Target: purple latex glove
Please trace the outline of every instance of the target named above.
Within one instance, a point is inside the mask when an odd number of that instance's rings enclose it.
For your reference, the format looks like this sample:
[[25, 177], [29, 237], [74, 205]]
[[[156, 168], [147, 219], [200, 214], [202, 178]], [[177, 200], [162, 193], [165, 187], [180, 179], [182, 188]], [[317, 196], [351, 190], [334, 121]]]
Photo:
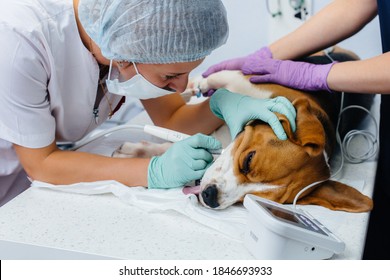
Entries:
[[261, 64], [254, 65], [251, 69], [243, 74], [252, 74], [257, 75], [250, 78], [251, 83], [277, 83], [292, 88], [311, 91], [325, 90], [332, 92], [329, 88], [327, 82], [327, 77], [331, 68], [337, 61], [330, 64], [318, 65], [302, 62], [298, 62], [286, 60], [264, 59]]
[[[205, 71], [202, 75], [205, 78], [214, 73], [224, 70], [241, 70], [245, 74], [249, 73], [250, 74], [252, 70], [256, 70], [256, 66], [262, 63], [263, 60], [272, 58], [272, 53], [268, 47], [264, 47], [247, 56], [228, 60], [219, 63], [212, 66]], [[208, 97], [212, 96], [216, 89], [211, 89], [203, 94], [203, 96]]]
[[255, 65], [260, 64], [262, 60], [268, 58], [272, 58], [272, 54], [268, 47], [264, 47], [259, 50], [247, 56], [233, 59], [227, 60], [214, 65], [207, 69], [202, 75], [205, 78], [214, 73], [224, 70], [241, 70], [245, 69], [250, 70]]

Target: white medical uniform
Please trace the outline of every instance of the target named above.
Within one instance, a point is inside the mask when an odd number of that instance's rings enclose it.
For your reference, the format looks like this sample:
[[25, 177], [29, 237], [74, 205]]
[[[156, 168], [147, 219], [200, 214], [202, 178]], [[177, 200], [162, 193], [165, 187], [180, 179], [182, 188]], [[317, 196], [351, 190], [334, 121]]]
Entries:
[[[76, 24], [72, 0], [14, 0], [0, 2], [0, 40], [1, 44], [0, 59], [0, 206], [14, 196], [28, 187], [29, 183], [12, 147], [12, 143], [31, 148], [40, 148], [48, 145], [55, 141], [77, 141], [104, 121], [110, 112], [110, 107], [106, 98], [101, 99], [99, 106], [99, 119], [97, 125], [93, 112], [98, 84], [99, 68], [97, 62], [81, 41]], [[107, 94], [111, 107], [115, 109], [122, 96]]]

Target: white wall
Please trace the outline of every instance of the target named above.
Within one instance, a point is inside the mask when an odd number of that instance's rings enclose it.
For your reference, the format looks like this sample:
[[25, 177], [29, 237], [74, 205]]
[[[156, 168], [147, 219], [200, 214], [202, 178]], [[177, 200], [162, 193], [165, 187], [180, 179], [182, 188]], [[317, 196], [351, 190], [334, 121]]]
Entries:
[[[378, 55], [382, 53], [382, 48], [381, 43], [379, 21], [377, 16], [375, 19], [363, 28], [360, 32], [356, 34], [352, 37], [338, 44], [343, 47], [351, 50], [358, 54], [362, 59], [369, 58]], [[326, 5], [333, 1], [325, 0], [314, 0], [314, 10], [315, 12], [319, 10]]]
[[[293, 17], [295, 12], [290, 6], [289, 2], [290, 0], [268, 0], [270, 10], [274, 12], [278, 7], [278, 1], [282, 12], [282, 16], [273, 17], [268, 13], [266, 4], [267, 0], [222, 0], [227, 10], [230, 29], [230, 33], [229, 38], [226, 44], [213, 52], [198, 68], [194, 70], [191, 76], [195, 76], [200, 74], [210, 66], [220, 61], [227, 59], [246, 55], [268, 44], [299, 26], [303, 22]], [[355, 52], [362, 58], [368, 58], [377, 55], [381, 53], [381, 44], [378, 19], [376, 18], [356, 35], [340, 43], [339, 45]], [[310, 12], [314, 13], [332, 1], [329, 0], [311, 0], [309, 3]]]
[[265, 0], [222, 0], [227, 10], [229, 25], [229, 37], [226, 44], [216, 50], [209, 56], [205, 60], [199, 67], [192, 72], [191, 76], [196, 76], [202, 73], [210, 66], [223, 60], [246, 55], [264, 46], [267, 42], [268, 27], [267, 26], [267, 13], [265, 7]]

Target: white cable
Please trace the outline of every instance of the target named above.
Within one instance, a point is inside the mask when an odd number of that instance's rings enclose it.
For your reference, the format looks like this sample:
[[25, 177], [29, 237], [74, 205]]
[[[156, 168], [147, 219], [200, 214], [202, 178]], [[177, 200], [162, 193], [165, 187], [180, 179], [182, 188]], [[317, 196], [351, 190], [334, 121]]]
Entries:
[[[343, 108], [344, 101], [344, 97], [345, 93], [341, 91], [341, 98], [340, 107], [341, 109], [339, 113], [336, 129], [336, 139], [338, 144], [340, 148], [341, 158], [341, 163], [339, 169], [333, 173], [332, 177], [335, 177], [342, 169], [344, 165], [344, 159], [346, 159], [352, 163], [359, 163], [363, 162], [372, 158], [377, 154], [379, 146], [379, 142], [378, 138], [379, 132], [378, 124], [375, 118], [370, 111], [365, 108], [361, 106], [355, 105], [351, 105]], [[339, 127], [341, 120], [342, 114], [346, 111], [351, 109], [359, 109], [365, 111], [368, 115], [373, 120], [375, 127], [375, 134], [369, 131], [365, 130], [352, 130], [346, 133], [342, 141], [339, 131]], [[351, 145], [352, 141], [355, 137], [363, 137], [367, 143], [367, 147], [366, 151], [361, 154], [354, 154], [351, 149]], [[325, 55], [327, 56], [330, 61], [334, 62], [333, 58], [330, 55], [334, 48], [332, 47], [324, 50]]]
[[[347, 133], [344, 138], [342, 145], [344, 151], [344, 155], [352, 162], [359, 163], [365, 160], [369, 159], [376, 154], [378, 147], [378, 143], [377, 138], [379, 127], [378, 129], [378, 124], [375, 118], [370, 111], [363, 107], [355, 105], [351, 105], [343, 109], [340, 113], [339, 120], [340, 121], [342, 115], [346, 110], [351, 109], [360, 109], [366, 112], [370, 116], [374, 123], [375, 127], [375, 134], [366, 130], [352, 130]], [[359, 136], [362, 135], [367, 141], [370, 140], [369, 147], [367, 152], [361, 155], [357, 156], [353, 155], [348, 149], [351, 142], [354, 136]], [[339, 126], [339, 121], [338, 123]]]
[[75, 142], [75, 144], [69, 149], [72, 150], [76, 150], [100, 138], [105, 137], [113, 133], [114, 132], [122, 130], [134, 129], [138, 129], [142, 130], [144, 129], [144, 125], [134, 125], [136, 124], [130, 125], [125, 125], [119, 125], [112, 128], [107, 129], [103, 131], [93, 135], [88, 135], [84, 138], [79, 141]]
[[292, 204], [295, 209], [296, 207], [296, 203], [301, 194], [308, 189], [316, 185], [326, 181], [330, 179], [329, 177], [329, 179], [318, 181], [315, 182], [310, 184], [309, 185], [305, 187], [297, 193], [295, 197], [294, 196], [293, 204]]
[[[344, 92], [342, 92], [341, 97], [340, 106], [341, 110], [340, 110], [336, 127], [336, 139], [338, 144], [340, 148], [341, 159], [341, 163], [339, 169], [331, 175], [331, 177], [325, 180], [315, 182], [310, 184], [297, 193], [293, 201], [293, 207], [296, 207], [296, 203], [301, 194], [308, 189], [330, 179], [335, 178], [342, 169], [344, 165], [344, 158], [346, 158], [349, 162], [354, 163], [360, 163], [370, 159], [376, 155], [378, 151], [379, 145], [378, 134], [379, 136], [379, 129], [378, 124], [375, 118], [370, 111], [365, 108], [361, 106], [355, 105], [351, 105], [343, 108], [344, 100]], [[373, 121], [375, 125], [375, 134], [369, 131], [365, 130], [352, 130], [347, 133], [342, 141], [339, 131], [339, 127], [341, 119], [343, 113], [351, 109], [359, 109], [364, 111], [370, 116]], [[351, 152], [350, 146], [354, 137], [361, 137], [365, 138], [368, 144], [368, 148], [364, 153], [357, 155]], [[331, 47], [324, 50], [325, 55], [333, 62], [334, 62], [333, 58], [328, 54], [334, 51], [334, 47]]]

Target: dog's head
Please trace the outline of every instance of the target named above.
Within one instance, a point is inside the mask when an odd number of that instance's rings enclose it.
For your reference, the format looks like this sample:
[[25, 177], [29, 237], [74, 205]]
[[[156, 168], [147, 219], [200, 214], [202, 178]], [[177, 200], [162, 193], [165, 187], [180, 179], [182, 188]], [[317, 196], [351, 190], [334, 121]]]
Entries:
[[297, 131], [293, 132], [287, 119], [282, 114], [278, 116], [288, 136], [288, 140], [283, 141], [278, 139], [269, 125], [260, 121], [254, 121], [247, 125], [234, 141], [226, 148], [224, 153], [220, 156], [206, 172], [201, 182], [200, 202], [207, 207], [218, 209], [222, 209], [242, 200], [246, 194], [254, 194], [281, 203], [292, 203], [296, 195], [305, 187], [315, 182], [322, 182], [304, 192], [300, 197], [297, 204], [314, 204], [323, 206], [333, 210], [342, 210], [350, 212], [364, 212], [372, 209], [372, 200], [352, 187], [328, 179], [330, 175], [330, 170], [327, 160], [328, 141], [323, 122], [320, 121], [321, 113], [312, 111], [319, 109], [313, 107], [306, 98], [300, 98], [293, 102], [297, 112]]

